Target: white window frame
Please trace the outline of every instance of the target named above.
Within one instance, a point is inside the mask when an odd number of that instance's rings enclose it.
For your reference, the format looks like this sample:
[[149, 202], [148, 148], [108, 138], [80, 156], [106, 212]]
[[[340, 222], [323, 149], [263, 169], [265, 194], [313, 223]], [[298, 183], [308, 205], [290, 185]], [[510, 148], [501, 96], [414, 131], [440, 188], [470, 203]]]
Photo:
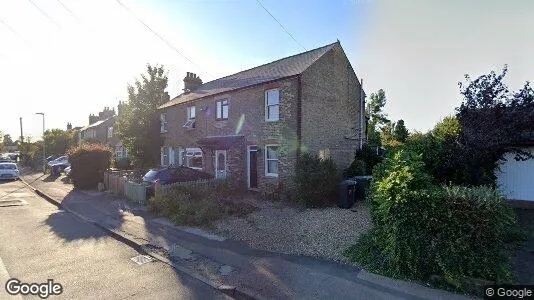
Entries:
[[167, 124], [168, 126], [167, 115], [166, 113], [161, 113], [160, 116], [160, 133], [165, 133], [168, 131]]
[[202, 160], [202, 166], [204, 163], [204, 159], [202, 151], [200, 148], [186, 148], [184, 152], [183, 159], [185, 163], [183, 164], [186, 166], [193, 169], [199, 170], [203, 170], [203, 168], [201, 167], [193, 167], [189, 165], [189, 158], [191, 158], [200, 157]]
[[122, 146], [116, 146], [115, 149], [115, 155], [117, 159], [121, 159], [123, 156], [123, 151]]
[[112, 138], [113, 136], [113, 128], [114, 130], [113, 126], [109, 126], [108, 128], [107, 135], [108, 138]]
[[[216, 120], [228, 120], [229, 114], [229, 102], [227, 98], [223, 99], [216, 100]], [[226, 107], [226, 116], [224, 116], [224, 111], [223, 107]]]
[[[161, 154], [160, 162], [161, 166], [167, 166], [169, 161], [168, 160], [168, 147], [161, 147], [160, 150], [160, 156]], [[167, 164], [165, 164], [165, 157], [167, 157]]]
[[193, 106], [187, 106], [186, 111], [186, 121], [184, 125], [183, 126], [184, 128], [191, 129], [195, 128], [196, 118], [196, 108], [193, 104]]
[[277, 169], [279, 173], [279, 167], [278, 169], [279, 163], [279, 157], [278, 152], [276, 159], [269, 158], [267, 157], [268, 153], [268, 148], [271, 147], [277, 147], [279, 150], [280, 145], [278, 144], [267, 144], [269, 145], [265, 145], [264, 156], [264, 157], [265, 177], [278, 177], [278, 173], [269, 173], [268, 166], [268, 161], [271, 161], [276, 160], [277, 162]]
[[192, 106], [187, 106], [187, 113], [186, 111], [187, 115], [186, 117], [189, 121], [191, 119], [195, 119], [196, 117], [196, 108], [193, 104]]
[[[264, 95], [265, 109], [265, 121], [271, 122], [275, 122], [280, 120], [280, 89], [277, 88], [275, 89], [266, 90]], [[273, 91], [277, 91], [278, 93], [278, 102], [275, 104], [268, 104], [268, 93]], [[269, 113], [269, 107], [271, 107], [272, 106], [278, 106], [278, 115], [276, 119], [272, 118], [270, 118]]]

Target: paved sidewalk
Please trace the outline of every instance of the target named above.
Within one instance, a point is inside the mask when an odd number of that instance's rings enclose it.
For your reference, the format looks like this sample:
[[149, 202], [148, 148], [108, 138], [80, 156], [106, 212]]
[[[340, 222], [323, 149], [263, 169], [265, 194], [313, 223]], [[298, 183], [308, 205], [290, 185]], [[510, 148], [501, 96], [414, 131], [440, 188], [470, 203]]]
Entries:
[[245, 299], [249, 297], [260, 299], [465, 299], [466, 297], [412, 283], [382, 277], [348, 265], [302, 256], [288, 255], [253, 249], [241, 242], [229, 240], [206, 233], [201, 230], [174, 226], [165, 219], [152, 217], [143, 206], [131, 203], [109, 193], [103, 193], [73, 190], [72, 185], [64, 183], [60, 178], [56, 179], [40, 174], [22, 175], [23, 180], [32, 186], [39, 192], [49, 196], [67, 209], [118, 234], [129, 242], [141, 245], [150, 254], [173, 265], [177, 269], [220, 289], [236, 287], [236, 297]]

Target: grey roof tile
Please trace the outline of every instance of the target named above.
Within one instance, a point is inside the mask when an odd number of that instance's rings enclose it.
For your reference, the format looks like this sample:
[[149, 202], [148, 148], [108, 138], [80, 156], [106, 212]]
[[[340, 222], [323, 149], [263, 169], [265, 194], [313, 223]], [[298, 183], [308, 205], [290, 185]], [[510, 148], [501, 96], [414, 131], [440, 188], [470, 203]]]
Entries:
[[297, 75], [303, 72], [318, 59], [340, 42], [336, 42], [322, 47], [298, 54], [277, 60], [263, 65], [246, 70], [202, 84], [196, 89], [188, 93], [183, 93], [164, 104], [159, 107], [161, 109], [197, 99], [222, 93], [275, 80]]

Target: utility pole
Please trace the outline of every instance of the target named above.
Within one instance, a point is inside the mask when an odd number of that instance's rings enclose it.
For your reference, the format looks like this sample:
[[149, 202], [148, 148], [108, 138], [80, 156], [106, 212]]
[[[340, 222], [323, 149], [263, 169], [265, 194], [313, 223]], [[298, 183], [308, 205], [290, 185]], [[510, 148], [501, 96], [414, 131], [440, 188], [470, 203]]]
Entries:
[[22, 121], [22, 117], [18, 118], [20, 119], [20, 145], [22, 145], [23, 141], [23, 128]]
[[45, 173], [46, 169], [46, 152], [45, 147], [46, 149], [45, 142], [45, 114], [41, 112], [42, 113], [35, 113], [41, 115], [42, 115], [43, 123], [43, 173]]

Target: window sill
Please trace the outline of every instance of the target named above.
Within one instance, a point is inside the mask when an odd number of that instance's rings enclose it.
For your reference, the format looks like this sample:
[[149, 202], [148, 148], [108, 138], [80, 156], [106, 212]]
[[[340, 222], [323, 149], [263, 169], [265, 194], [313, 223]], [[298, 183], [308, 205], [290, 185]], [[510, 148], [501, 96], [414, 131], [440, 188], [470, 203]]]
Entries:
[[265, 122], [272, 123], [281, 121], [279, 120], [281, 119], [273, 120], [267, 120], [266, 118]]
[[265, 177], [268, 178], [277, 178], [279, 177], [278, 174], [274, 174], [270, 173], [269, 174], [265, 174]]

